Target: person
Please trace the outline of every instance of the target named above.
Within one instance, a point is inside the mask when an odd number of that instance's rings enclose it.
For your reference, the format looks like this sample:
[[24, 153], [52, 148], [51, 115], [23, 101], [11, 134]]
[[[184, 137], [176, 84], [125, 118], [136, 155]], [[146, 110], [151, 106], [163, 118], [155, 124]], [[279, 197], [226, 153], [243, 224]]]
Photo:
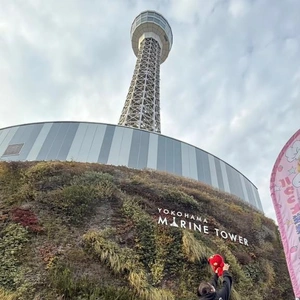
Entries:
[[229, 264], [225, 263], [223, 269], [223, 285], [217, 292], [217, 286], [219, 275], [218, 277], [217, 271], [214, 275], [212, 279], [211, 283], [205, 282], [206, 281], [201, 282], [197, 290], [197, 294], [200, 298], [198, 299], [209, 300], [228, 300], [230, 296], [230, 293], [232, 285], [232, 278], [228, 271], [230, 266]]

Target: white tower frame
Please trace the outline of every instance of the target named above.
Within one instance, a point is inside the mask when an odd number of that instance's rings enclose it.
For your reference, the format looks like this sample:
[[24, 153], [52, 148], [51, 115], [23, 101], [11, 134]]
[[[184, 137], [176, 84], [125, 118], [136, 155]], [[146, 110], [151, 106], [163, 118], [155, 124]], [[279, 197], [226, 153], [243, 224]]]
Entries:
[[120, 125], [142, 129], [159, 133], [161, 132], [160, 117], [160, 95], [159, 91], [160, 73], [160, 64], [165, 61], [172, 47], [173, 39], [171, 28], [166, 19], [161, 15], [153, 11], [145, 11], [136, 17], [131, 27], [131, 38], [133, 51], [137, 57], [136, 65], [127, 96], [118, 124]]

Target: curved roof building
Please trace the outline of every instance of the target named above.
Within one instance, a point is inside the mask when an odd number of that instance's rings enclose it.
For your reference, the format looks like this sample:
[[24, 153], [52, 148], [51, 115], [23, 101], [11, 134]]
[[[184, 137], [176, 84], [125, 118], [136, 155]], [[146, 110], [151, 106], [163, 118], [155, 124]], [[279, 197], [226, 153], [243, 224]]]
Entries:
[[237, 196], [250, 205], [257, 209], [263, 211], [257, 189], [245, 176], [224, 161], [205, 151], [183, 142], [160, 134], [143, 130], [121, 126], [107, 124], [84, 122], [45, 122], [20, 125], [0, 129], [0, 160], [11, 161], [32, 161], [53, 160], [86, 162], [119, 165], [140, 169], [148, 168], [163, 171], [203, 182], [214, 187]]

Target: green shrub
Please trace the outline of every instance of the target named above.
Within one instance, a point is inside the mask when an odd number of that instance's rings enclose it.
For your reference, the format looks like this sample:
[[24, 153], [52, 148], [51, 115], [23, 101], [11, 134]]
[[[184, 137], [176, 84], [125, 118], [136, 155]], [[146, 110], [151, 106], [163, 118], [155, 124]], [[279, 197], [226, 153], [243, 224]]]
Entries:
[[193, 209], [191, 210], [199, 209], [199, 205], [197, 201], [194, 198], [194, 197], [187, 194], [182, 191], [177, 187], [167, 187], [169, 188], [163, 190], [163, 196], [165, 200], [169, 202], [169, 205], [174, 205], [175, 207], [179, 205], [183, 208]]
[[73, 178], [71, 182], [72, 185], [97, 185], [102, 183], [103, 182], [109, 182], [113, 183], [114, 181], [114, 177], [111, 175], [107, 173], [98, 172], [94, 171], [87, 171], [82, 174], [73, 177]]
[[65, 216], [71, 223], [75, 224], [79, 224], [85, 221], [86, 217], [90, 216], [93, 212], [95, 206], [98, 201], [99, 192], [98, 192], [97, 188], [90, 186], [81, 186], [74, 185], [70, 186], [67, 186], [59, 190], [56, 190], [50, 193], [45, 196], [41, 195], [39, 200], [58, 213]]
[[39, 162], [35, 164], [29, 168], [23, 171], [22, 175], [22, 182], [27, 184], [34, 190], [45, 191], [49, 191], [57, 189], [69, 184], [74, 175], [78, 172], [67, 163], [59, 162], [53, 161], [55, 162]]
[[[150, 300], [173, 299], [188, 300], [193, 299], [200, 280], [209, 280], [212, 274], [206, 258], [213, 253], [220, 253], [230, 263], [234, 284], [231, 296], [232, 300], [258, 300], [271, 299], [275, 294], [278, 299], [293, 299], [293, 294], [279, 233], [275, 223], [235, 197], [195, 181], [157, 171], [144, 171], [106, 165], [69, 162], [42, 162], [10, 163], [0, 162], [0, 288], [0, 299], [41, 299], [50, 300], [65, 299], [74, 300], [92, 299]], [[157, 224], [158, 207], [205, 217], [208, 221], [209, 234]], [[224, 231], [238, 233], [247, 238], [249, 246], [222, 239], [214, 234], [214, 227]], [[12, 220], [30, 229], [41, 226], [43, 234], [32, 234], [18, 224], [11, 224]], [[168, 221], [172, 219], [172, 215], [167, 215]]]
[[21, 251], [29, 240], [27, 230], [19, 224], [9, 224], [0, 232], [0, 286], [7, 289], [12, 290], [16, 290], [16, 281], [18, 277], [19, 271], [19, 266], [21, 265], [20, 256]]

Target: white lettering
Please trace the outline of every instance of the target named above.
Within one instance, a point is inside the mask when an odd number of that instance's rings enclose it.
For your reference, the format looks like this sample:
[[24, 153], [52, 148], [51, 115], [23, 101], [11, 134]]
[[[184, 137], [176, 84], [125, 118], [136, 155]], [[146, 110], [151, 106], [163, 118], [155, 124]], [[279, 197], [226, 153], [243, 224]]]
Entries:
[[228, 238], [228, 234], [224, 231], [221, 231], [221, 235], [223, 239], [227, 239]]
[[[180, 217], [187, 219], [194, 220], [199, 222], [208, 223], [208, 220], [199, 216], [179, 211], [171, 210], [164, 208], [157, 208], [159, 213], [163, 213], [164, 214], [173, 216], [173, 221], [170, 223], [166, 217], [158, 216], [158, 224], [164, 225], [168, 225], [174, 227], [179, 227], [184, 229], [188, 229], [201, 232], [205, 234], [209, 234], [209, 230], [208, 226], [205, 226], [201, 224], [197, 224], [186, 220], [179, 220]], [[214, 228], [215, 232], [215, 235], [224, 239], [229, 239], [233, 242], [237, 242], [244, 245], [249, 246], [248, 240], [241, 236], [229, 232], [223, 231], [217, 228]], [[177, 219], [178, 225], [176, 222], [176, 217]]]
[[182, 220], [181, 219], [180, 226], [182, 228], [186, 228], [185, 225], [186, 225], [186, 221]]
[[159, 217], [158, 222], [158, 224], [163, 224], [167, 225], [167, 218], [162, 219], [160, 215]]
[[198, 225], [194, 223], [193, 226], [194, 224], [194, 228], [195, 232], [197, 229], [200, 233], [201, 231], [201, 225]]
[[208, 230], [208, 226], [203, 226], [203, 231], [205, 234], [209, 234]]
[[240, 235], [239, 237], [239, 243], [242, 244], [243, 244], [243, 239]]
[[229, 237], [230, 237], [231, 241], [236, 241], [237, 237], [238, 236], [230, 233], [228, 233]]
[[177, 223], [176, 222], [176, 217], [173, 217], [173, 221], [170, 225], [170, 226], [175, 227], [179, 227]]

